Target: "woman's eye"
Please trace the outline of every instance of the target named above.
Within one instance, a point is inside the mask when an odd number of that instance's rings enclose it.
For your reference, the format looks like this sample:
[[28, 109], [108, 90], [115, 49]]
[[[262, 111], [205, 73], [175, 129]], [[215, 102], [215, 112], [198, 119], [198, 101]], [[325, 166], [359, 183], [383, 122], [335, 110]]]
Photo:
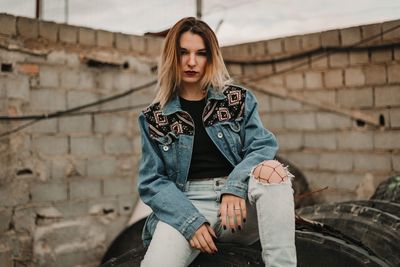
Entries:
[[182, 55], [186, 55], [189, 53], [187, 51], [181, 50], [180, 53]]
[[197, 55], [202, 56], [207, 56], [207, 52], [203, 51], [197, 53], [199, 54]]

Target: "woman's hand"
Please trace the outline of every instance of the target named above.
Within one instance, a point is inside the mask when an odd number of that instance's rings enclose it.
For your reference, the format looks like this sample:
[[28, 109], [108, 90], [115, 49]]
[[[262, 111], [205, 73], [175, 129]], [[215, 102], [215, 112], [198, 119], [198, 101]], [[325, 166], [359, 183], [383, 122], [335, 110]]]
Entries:
[[216, 235], [214, 231], [211, 226], [207, 224], [202, 224], [197, 230], [192, 238], [189, 242], [191, 246], [192, 247], [200, 250], [207, 253], [211, 254], [218, 251], [212, 238], [212, 237], [216, 238]]
[[223, 194], [220, 208], [221, 224], [224, 229], [230, 228], [233, 234], [236, 229], [236, 227], [240, 230], [243, 228], [242, 225], [246, 220], [247, 215], [246, 204], [245, 199], [229, 194]]

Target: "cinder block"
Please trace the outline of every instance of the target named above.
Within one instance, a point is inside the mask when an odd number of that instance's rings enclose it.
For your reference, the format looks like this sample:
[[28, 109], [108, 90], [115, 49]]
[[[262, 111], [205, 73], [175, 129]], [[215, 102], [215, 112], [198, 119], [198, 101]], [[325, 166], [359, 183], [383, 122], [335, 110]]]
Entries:
[[282, 39], [274, 39], [272, 40], [268, 40], [266, 45], [267, 49], [269, 55], [279, 54], [283, 52], [283, 48]]
[[310, 59], [311, 67], [314, 69], [323, 69], [328, 67], [328, 57], [325, 56], [321, 57], [321, 54], [317, 54], [315, 55], [311, 55]]
[[135, 206], [137, 199], [138, 199], [137, 192], [134, 192], [134, 193], [123, 195], [119, 195], [118, 198], [118, 208], [119, 214], [129, 215], [132, 214], [133, 209]]
[[273, 97], [271, 97], [271, 110], [274, 111], [282, 111], [295, 110], [299, 110], [302, 108], [302, 104], [300, 102], [288, 99], [284, 99]]
[[[8, 230], [9, 230], [12, 217], [12, 212], [11, 208], [0, 208], [0, 233], [2, 233]], [[1, 260], [0, 262], [1, 264]]]
[[95, 79], [95, 73], [91, 71], [80, 71], [79, 74], [79, 83], [77, 88], [80, 89], [94, 89], [96, 88]]
[[341, 29], [340, 32], [341, 36], [342, 46], [349, 46], [357, 44], [361, 41], [361, 31], [360, 27], [350, 27], [352, 28]]
[[105, 47], [113, 47], [114, 45], [114, 33], [102, 30], [97, 30], [96, 33], [96, 42], [98, 46]]
[[303, 74], [301, 73], [291, 73], [285, 76], [286, 87], [289, 89], [303, 89], [304, 87], [304, 81]]
[[108, 197], [104, 197], [95, 199], [91, 199], [87, 202], [89, 202], [88, 207], [89, 205], [89, 213], [92, 215], [100, 214], [103, 215], [104, 213], [111, 214], [116, 214], [118, 210], [118, 203], [117, 196], [106, 196]]
[[369, 63], [369, 56], [367, 51], [353, 51], [349, 53], [350, 61], [350, 65], [354, 65], [365, 64]]
[[78, 32], [78, 39], [80, 44], [85, 45], [92, 46], [96, 45], [96, 34], [95, 30], [91, 29], [92, 28], [79, 27]]
[[13, 256], [13, 252], [11, 248], [7, 246], [3, 245], [1, 245], [0, 248], [0, 263], [2, 267], [14, 267]]
[[339, 149], [361, 150], [373, 149], [373, 132], [359, 132], [352, 130], [354, 131], [349, 131], [338, 133], [338, 145]]
[[400, 86], [399, 85], [395, 86], [375, 87], [375, 106], [379, 107], [392, 106], [398, 106], [400, 102]]
[[285, 51], [290, 53], [297, 52], [301, 51], [301, 37], [299, 36], [291, 36], [293, 37], [288, 37], [283, 39], [284, 43], [284, 49]]
[[302, 132], [283, 132], [278, 134], [277, 135], [277, 139], [279, 144], [279, 148], [282, 150], [296, 150], [302, 148], [304, 145], [303, 135]]
[[361, 68], [348, 68], [350, 69], [345, 69], [345, 82], [346, 86], [361, 86], [365, 84], [366, 80], [364, 73]]
[[111, 154], [119, 155], [122, 154], [129, 154], [133, 152], [132, 142], [133, 141], [128, 138], [124, 136], [109, 136], [111, 137], [106, 137], [104, 141], [104, 148], [106, 153]]
[[163, 38], [155, 37], [146, 37], [147, 40], [146, 41], [147, 44], [146, 49], [146, 53], [150, 55], [160, 55], [161, 53], [163, 42], [164, 39]]
[[30, 109], [43, 110], [53, 111], [58, 110], [62, 110], [66, 109], [66, 104], [65, 93], [62, 91], [47, 89], [41, 89], [37, 90], [32, 90], [30, 93]]
[[391, 156], [389, 155], [375, 154], [367, 153], [369, 154], [358, 154], [354, 155], [354, 166], [355, 170], [360, 171], [358, 170], [375, 171], [385, 171], [390, 172], [391, 170]]
[[369, 65], [365, 67], [364, 71], [366, 79], [366, 84], [371, 85], [387, 84], [386, 83], [386, 69], [384, 65]]
[[286, 129], [290, 129], [309, 130], [316, 129], [316, 123], [315, 114], [313, 113], [295, 113], [293, 114], [285, 114], [284, 117], [285, 127]]
[[98, 101], [99, 97], [97, 94], [91, 92], [83, 91], [74, 91], [70, 90], [67, 94], [67, 102], [68, 108], [71, 108], [79, 106], [84, 105]]
[[230, 75], [234, 76], [238, 76], [243, 75], [243, 71], [242, 66], [241, 64], [228, 64], [227, 67], [228, 71], [230, 74]]
[[332, 150], [336, 149], [337, 147], [336, 135], [335, 132], [325, 132], [323, 133], [305, 133], [304, 138], [304, 147], [307, 148], [325, 149]]
[[131, 50], [137, 52], [141, 53], [145, 53], [147, 49], [146, 39], [142, 36], [137, 36], [131, 35], [129, 36], [130, 40], [130, 44]]
[[53, 22], [41, 21], [43, 20], [39, 21], [39, 36], [44, 38], [48, 40], [53, 42], [57, 42], [58, 41], [58, 37], [59, 25]]
[[120, 33], [116, 33], [115, 36], [115, 44], [117, 49], [126, 50], [124, 51], [130, 50], [130, 40], [129, 35]]
[[287, 158], [289, 160], [295, 164], [295, 166], [302, 170], [312, 169], [316, 169], [318, 165], [319, 154], [311, 152], [302, 151], [300, 152], [290, 152]]
[[60, 74], [61, 87], [67, 89], [74, 89], [78, 87], [79, 81], [79, 74], [78, 70], [70, 69], [64, 69]]
[[34, 39], [38, 37], [38, 22], [37, 20], [24, 17], [17, 17], [17, 27], [18, 35], [19, 35], [26, 38], [30, 38]]
[[80, 176], [86, 176], [85, 161], [80, 159], [65, 159], [56, 158], [56, 159], [51, 161], [51, 178], [55, 180], [63, 180], [67, 178], [67, 177]]
[[399, 127], [400, 127], [400, 108], [392, 108], [389, 110], [390, 114], [390, 125], [392, 128]]
[[400, 172], [400, 155], [397, 155], [393, 154], [392, 157], [392, 161], [393, 171]]
[[60, 41], [65, 43], [76, 44], [78, 39], [78, 27], [62, 24], [60, 25], [59, 26], [59, 39]]
[[117, 195], [128, 194], [133, 192], [134, 191], [134, 187], [133, 182], [131, 178], [116, 178], [112, 178], [104, 179], [103, 182], [103, 190], [104, 190], [103, 194], [106, 196]]
[[307, 99], [314, 100], [312, 101], [317, 101], [321, 104], [323, 104], [334, 105], [336, 102], [336, 91], [334, 90], [320, 90], [316, 91], [307, 91], [303, 93], [303, 96]]
[[376, 132], [374, 135], [374, 147], [377, 149], [388, 149], [390, 150], [395, 149], [399, 149], [400, 147], [400, 141], [399, 143], [400, 137], [400, 131], [393, 131], [395, 130], [388, 132]]
[[80, 179], [81, 180], [75, 180], [70, 182], [69, 185], [69, 199], [87, 199], [99, 197], [101, 196], [101, 180], [97, 179], [84, 180]]
[[49, 156], [63, 155], [68, 153], [68, 141], [67, 137], [45, 136], [39, 136], [41, 137], [34, 138], [33, 141], [33, 148], [37, 150], [40, 153]]
[[8, 98], [11, 98], [23, 100], [24, 102], [28, 102], [30, 98], [30, 90], [29, 77], [24, 75], [20, 75], [13, 77], [9, 77], [6, 81], [6, 85], [5, 83]]
[[380, 63], [391, 62], [392, 60], [392, 51], [391, 49], [388, 49], [384, 50], [372, 50], [371, 53], [371, 62], [376, 63]]
[[341, 172], [346, 171], [351, 171], [353, 167], [353, 157], [351, 154], [339, 153], [321, 153], [321, 155], [319, 159], [319, 167], [321, 170], [325, 170], [336, 171], [340, 170]]
[[114, 88], [118, 90], [119, 91], [123, 91], [127, 90], [131, 88], [131, 79], [130, 75], [132, 74], [122, 72], [114, 75]]
[[266, 128], [272, 131], [274, 131], [278, 129], [283, 129], [284, 127], [283, 115], [281, 114], [268, 114], [264, 115], [261, 115], [261, 119], [264, 126]]
[[55, 201], [59, 201], [66, 200], [67, 198], [67, 185], [64, 183], [57, 182], [59, 183], [37, 183], [32, 185], [31, 188], [31, 193], [32, 201], [37, 202]]
[[17, 33], [16, 21], [16, 17], [11, 15], [5, 14], [1, 14], [0, 17], [0, 32], [1, 34], [10, 35], [16, 35]]
[[[394, 20], [396, 21], [391, 21], [383, 23], [382, 26], [382, 31], [387, 33], [384, 33], [383, 36], [383, 40], [387, 41], [388, 40], [394, 41], [398, 41], [400, 37], [400, 28], [398, 27], [400, 24], [400, 20]], [[386, 32], [387, 31], [389, 32]]]
[[348, 53], [346, 52], [337, 52], [329, 55], [329, 66], [334, 68], [335, 67], [345, 67], [349, 65], [349, 60]]
[[369, 25], [361, 26], [362, 36], [364, 40], [369, 38], [373, 38], [371, 40], [366, 43], [367, 44], [369, 45], [374, 44], [380, 44], [382, 41], [382, 24], [378, 23], [379, 24], [373, 24]]
[[388, 74], [388, 81], [389, 83], [393, 83], [400, 82], [400, 65], [398, 64], [391, 64], [393, 65], [388, 65], [388, 70], [387, 68]]
[[27, 131], [31, 133], [56, 133], [57, 131], [57, 119], [53, 118], [54, 119], [48, 119], [42, 120], [36, 123], [29, 127]]
[[332, 113], [318, 112], [316, 116], [317, 124], [318, 129], [344, 129], [351, 128], [352, 124], [352, 120], [349, 117], [336, 114]]
[[103, 142], [102, 138], [96, 137], [92, 136], [94, 137], [71, 137], [71, 154], [74, 155], [78, 156], [89, 157], [98, 156], [103, 154], [103, 150], [102, 148]]
[[26, 192], [29, 192], [29, 186], [27, 182], [28, 181], [19, 180], [15, 180], [15, 178], [13, 181], [2, 185], [0, 188], [0, 202], [3, 208], [4, 207], [14, 207], [18, 205], [26, 204], [29, 200], [29, 194]]
[[322, 78], [322, 73], [320, 72], [306, 72], [305, 75], [305, 87], [309, 89], [316, 89], [321, 88], [323, 87]]
[[339, 31], [337, 30], [329, 30], [331, 31], [326, 31], [321, 33], [321, 41], [322, 47], [329, 47], [336, 46], [340, 46]]
[[53, 67], [46, 67], [42, 66], [40, 69], [39, 76], [39, 82], [42, 87], [58, 87], [59, 85], [59, 78], [57, 69], [56, 69]]
[[308, 34], [301, 36], [301, 42], [303, 51], [304, 50], [310, 50], [317, 49], [321, 47], [321, 34], [319, 33], [314, 33], [312, 34]]
[[328, 70], [325, 72], [324, 73], [324, 78], [325, 86], [329, 88], [342, 87], [343, 85], [343, 71], [339, 69], [335, 69], [337, 70]]
[[94, 119], [94, 129], [96, 133], [111, 133], [109, 132], [118, 133], [125, 133], [128, 128], [128, 121], [127, 117], [125, 117], [117, 115], [103, 115], [99, 116], [95, 116]]
[[265, 41], [261, 41], [259, 42], [255, 42], [248, 44], [249, 54], [251, 56], [262, 56], [266, 54], [266, 49], [265, 47], [266, 43]]
[[35, 221], [36, 217], [36, 213], [34, 209], [34, 208], [27, 206], [29, 207], [25, 207], [21, 206], [23, 207], [16, 207], [14, 211], [13, 218], [13, 222], [15, 230], [21, 232], [27, 232], [31, 234], [33, 234], [35, 229], [36, 223]]
[[351, 89], [339, 90], [338, 93], [338, 101], [340, 105], [340, 106], [353, 108], [358, 107], [372, 107], [373, 105], [373, 88], [364, 88], [360, 89]]
[[89, 211], [88, 200], [67, 200], [69, 201], [58, 202], [53, 205], [62, 215], [63, 218], [67, 219], [80, 216], [81, 217], [88, 215]]
[[59, 120], [59, 131], [63, 133], [88, 133], [92, 132], [92, 119], [90, 115], [86, 115], [82, 116], [77, 116], [61, 118]]
[[114, 177], [115, 175], [116, 170], [117, 162], [115, 158], [109, 158], [111, 157], [105, 158], [89, 158], [88, 162], [87, 163], [87, 172], [89, 177]]

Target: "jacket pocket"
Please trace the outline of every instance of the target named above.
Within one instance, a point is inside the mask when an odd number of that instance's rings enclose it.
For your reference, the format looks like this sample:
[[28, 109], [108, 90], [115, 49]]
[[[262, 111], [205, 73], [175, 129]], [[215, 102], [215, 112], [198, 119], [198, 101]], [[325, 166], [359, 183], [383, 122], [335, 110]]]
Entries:
[[164, 166], [168, 176], [172, 178], [176, 174], [177, 164], [177, 137], [172, 133], [168, 133], [167, 135], [160, 137], [159, 137], [155, 139], [158, 146], [160, 150], [161, 156], [163, 160]]

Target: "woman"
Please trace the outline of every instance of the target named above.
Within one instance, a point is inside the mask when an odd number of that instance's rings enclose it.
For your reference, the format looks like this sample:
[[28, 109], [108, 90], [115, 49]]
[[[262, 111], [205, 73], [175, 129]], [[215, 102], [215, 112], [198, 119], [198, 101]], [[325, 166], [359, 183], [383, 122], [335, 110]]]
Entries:
[[278, 162], [273, 160], [277, 151], [277, 143], [275, 137], [263, 127], [258, 114], [256, 99], [251, 92], [239, 86], [230, 84], [230, 78], [223, 61], [217, 39], [211, 28], [205, 23], [192, 17], [180, 19], [172, 28], [166, 37], [160, 61], [158, 79], [158, 93], [154, 102], [139, 115], [142, 144], [142, 154], [139, 173], [138, 186], [141, 199], [154, 210], [147, 220], [143, 234], [144, 243], [149, 246], [141, 266], [188, 266], [200, 252], [213, 253], [218, 251], [214, 241], [250, 244], [260, 239], [262, 246], [262, 256], [266, 266], [296, 266], [296, 253], [294, 241], [294, 207], [290, 173]]

